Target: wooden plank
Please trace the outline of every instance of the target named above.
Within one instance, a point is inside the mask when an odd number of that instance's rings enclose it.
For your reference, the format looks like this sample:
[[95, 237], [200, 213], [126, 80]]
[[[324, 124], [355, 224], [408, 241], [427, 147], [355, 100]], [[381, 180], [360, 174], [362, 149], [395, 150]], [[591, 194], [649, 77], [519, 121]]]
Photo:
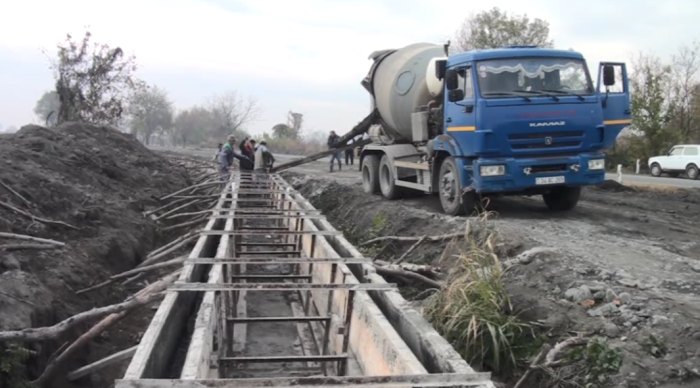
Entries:
[[199, 232], [202, 235], [215, 235], [219, 236], [228, 235], [236, 235], [249, 236], [262, 235], [264, 236], [273, 234], [277, 236], [285, 235], [311, 235], [334, 236], [340, 235], [341, 233], [337, 231], [274, 231], [274, 233], [267, 231], [244, 230], [238, 231], [203, 230]]
[[371, 388], [418, 387], [457, 387], [461, 386], [476, 387], [489, 384], [490, 373], [471, 373], [469, 374], [433, 374], [411, 375], [373, 376], [343, 376], [309, 377], [252, 378], [186, 381], [176, 380], [117, 380], [115, 388], [281, 388], [285, 387], [304, 388], [320, 387], [327, 388]]
[[73, 381], [118, 362], [126, 360], [132, 357], [136, 352], [138, 345], [118, 352], [68, 373], [67, 378], [68, 381]]
[[[194, 294], [168, 293], [164, 298], [142, 338], [138, 348], [125, 374], [125, 378], [130, 379], [145, 378], [162, 375], [170, 365], [171, 358], [179, 342], [191, 305], [194, 300]], [[179, 278], [180, 281], [191, 281], [198, 278], [202, 272], [203, 267], [191, 264], [186, 264]], [[189, 256], [190, 260], [199, 256], [209, 240], [209, 236], [200, 236]], [[209, 220], [204, 229], [209, 230], [214, 227], [216, 220]], [[220, 198], [216, 206], [217, 210], [222, 208], [226, 198]]]
[[254, 291], [294, 291], [317, 290], [330, 290], [371, 291], [397, 291], [396, 284], [387, 283], [385, 284], [361, 283], [227, 283], [216, 283], [176, 282], [168, 288], [168, 291], [181, 292], [200, 292], [223, 291], [235, 291], [239, 290]]
[[285, 363], [290, 362], [316, 362], [341, 361], [347, 359], [347, 354], [338, 354], [336, 355], [319, 355], [301, 356], [297, 355], [281, 356], [262, 356], [240, 357], [224, 357], [219, 360], [223, 362], [246, 363], [276, 363], [281, 362]]
[[329, 317], [317, 316], [285, 316], [283, 317], [258, 317], [236, 318], [226, 318], [230, 321], [235, 323], [248, 322], [246, 323], [257, 322], [298, 322], [321, 321], [326, 321], [331, 319]]
[[373, 262], [369, 259], [360, 257], [356, 258], [352, 257], [347, 258], [321, 257], [310, 258], [304, 257], [283, 258], [283, 257], [232, 257], [228, 258], [198, 258], [188, 259], [183, 263], [188, 264], [210, 265], [215, 264], [294, 264], [298, 263], [307, 264], [313, 263], [326, 264], [336, 263], [355, 264], [370, 264]]
[[[209, 377], [210, 360], [212, 356], [214, 336], [215, 329], [219, 320], [219, 314], [224, 314], [224, 312], [218, 311], [219, 307], [217, 303], [216, 292], [205, 292], [195, 320], [195, 327], [192, 334], [185, 361], [181, 374], [181, 379], [192, 379], [205, 378]], [[213, 265], [209, 273], [206, 285], [215, 285], [223, 280], [223, 270], [222, 265]], [[225, 235], [221, 237], [218, 245], [215, 258], [230, 256], [230, 236]], [[226, 221], [224, 228], [225, 231], [231, 231], [234, 227], [234, 221], [231, 219]], [[231, 187], [235, 189], [237, 182], [234, 182]]]

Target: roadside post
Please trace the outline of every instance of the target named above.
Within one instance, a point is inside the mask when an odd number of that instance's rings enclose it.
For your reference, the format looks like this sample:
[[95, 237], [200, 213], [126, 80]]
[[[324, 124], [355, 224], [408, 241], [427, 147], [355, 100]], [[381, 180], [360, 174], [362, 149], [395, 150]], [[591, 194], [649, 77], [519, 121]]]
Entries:
[[618, 183], [622, 184], [623, 181], [622, 176], [622, 166], [623, 165], [619, 164], [617, 166], [617, 179]]

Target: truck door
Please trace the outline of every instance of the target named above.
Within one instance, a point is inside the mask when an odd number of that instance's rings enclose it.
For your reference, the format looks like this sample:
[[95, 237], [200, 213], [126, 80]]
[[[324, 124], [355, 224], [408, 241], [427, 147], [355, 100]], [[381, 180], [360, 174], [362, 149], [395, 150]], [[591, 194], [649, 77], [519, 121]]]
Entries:
[[[601, 99], [603, 115], [604, 132], [603, 139], [604, 148], [612, 147], [619, 133], [627, 126], [631, 123], [631, 115], [628, 78], [625, 63], [601, 62], [599, 68], [598, 74], [597, 91]], [[604, 77], [606, 72], [615, 77]]]
[[476, 130], [476, 118], [475, 95], [472, 70], [471, 67], [456, 68], [458, 77], [458, 91], [461, 91], [463, 97], [457, 100], [450, 97], [450, 92], [455, 92], [455, 90], [447, 91], [445, 115], [445, 133], [453, 137], [464, 155], [473, 155], [474, 151], [473, 149], [474, 142], [470, 141], [473, 137]]

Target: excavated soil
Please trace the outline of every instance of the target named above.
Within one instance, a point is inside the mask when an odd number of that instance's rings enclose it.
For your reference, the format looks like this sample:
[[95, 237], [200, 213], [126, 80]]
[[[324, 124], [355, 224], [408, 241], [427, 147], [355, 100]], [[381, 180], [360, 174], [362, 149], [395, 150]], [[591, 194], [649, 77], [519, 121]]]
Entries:
[[[622, 350], [624, 362], [611, 387], [683, 387], [700, 386], [700, 257], [700, 190], [651, 190], [622, 186], [612, 181], [598, 187], [586, 188], [578, 208], [568, 213], [551, 213], [539, 198], [494, 198], [487, 207], [496, 214], [494, 221], [499, 235], [498, 252], [501, 260], [512, 260], [525, 251], [540, 247], [527, 263], [516, 265], [509, 270], [507, 284], [516, 309], [523, 312], [522, 317], [538, 324], [550, 342], [573, 335], [608, 337], [609, 346]], [[466, 217], [452, 217], [441, 214], [438, 197], [420, 195], [395, 201], [362, 192], [359, 171], [345, 171], [341, 174], [307, 175], [305, 171], [296, 170], [285, 177], [356, 244], [378, 235], [419, 236], [459, 232], [465, 227]], [[405, 262], [442, 266], [443, 273], [449, 272], [449, 258], [456, 250], [443, 243], [428, 243], [415, 250]], [[398, 258], [411, 244], [392, 243], [372, 252], [380, 259]], [[657, 340], [656, 347], [649, 347], [651, 335]], [[408, 290], [409, 297], [417, 293]]]
[[[47, 225], [20, 215], [5, 207], [0, 207], [0, 231], [51, 239], [66, 242], [65, 248], [50, 250], [3, 250], [7, 244], [16, 244], [20, 240], [0, 239], [0, 330], [17, 329], [50, 325], [79, 312], [121, 301], [133, 291], [119, 287], [108, 287], [81, 295], [74, 292], [103, 280], [112, 274], [133, 268], [144, 259], [147, 253], [165, 238], [157, 230], [155, 223], [141, 214], [146, 207], [158, 205], [155, 198], [188, 186], [187, 172], [147, 149], [133, 137], [111, 128], [74, 123], [69, 123], [55, 128], [27, 125], [13, 135], [5, 135], [0, 138], [0, 181], [24, 197], [29, 203], [0, 185], [0, 200], [35, 216], [63, 222], [75, 226], [77, 230], [61, 225]], [[132, 315], [92, 344], [90, 348], [77, 356], [72, 365], [76, 367], [122, 349], [135, 345], [150, 319], [151, 310]], [[85, 326], [59, 340], [32, 346], [39, 353], [29, 361], [29, 377], [34, 378], [40, 373], [48, 358], [59, 346], [84, 331]], [[106, 387], [119, 376], [124, 365], [116, 365], [102, 375], [77, 381], [76, 386]], [[74, 386], [57, 382], [56, 386]]]

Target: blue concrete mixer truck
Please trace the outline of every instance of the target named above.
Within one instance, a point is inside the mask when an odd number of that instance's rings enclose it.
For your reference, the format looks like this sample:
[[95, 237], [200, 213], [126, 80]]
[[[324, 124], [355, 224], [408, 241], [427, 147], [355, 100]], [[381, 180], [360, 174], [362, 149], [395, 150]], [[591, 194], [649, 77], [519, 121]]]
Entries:
[[546, 206], [555, 211], [565, 211], [576, 207], [583, 186], [603, 182], [605, 173], [605, 157], [603, 150], [612, 146], [621, 130], [630, 123], [630, 98], [625, 63], [600, 63], [595, 87], [583, 56], [579, 52], [519, 46], [446, 55], [447, 47], [422, 42], [396, 50], [376, 51], [369, 56], [374, 62], [363, 84], [372, 97], [372, 114], [366, 128], [372, 143], [365, 145], [360, 154], [363, 188], [368, 193], [380, 194], [389, 199], [399, 198], [406, 189], [439, 195], [445, 214], [457, 215], [475, 207], [482, 196], [507, 195], [542, 195]]

